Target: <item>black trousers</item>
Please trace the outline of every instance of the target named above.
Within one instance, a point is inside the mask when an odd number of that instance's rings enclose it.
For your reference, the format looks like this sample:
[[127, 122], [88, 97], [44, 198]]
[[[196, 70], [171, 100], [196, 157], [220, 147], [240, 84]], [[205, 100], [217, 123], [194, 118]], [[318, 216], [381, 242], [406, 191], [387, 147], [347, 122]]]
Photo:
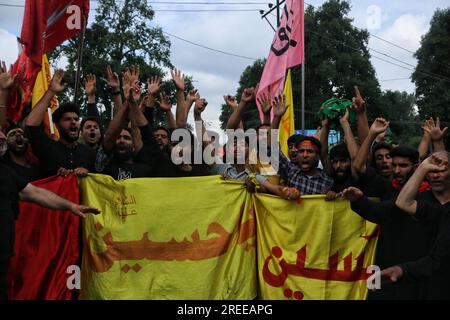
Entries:
[[9, 267], [10, 259], [8, 258], [0, 258], [0, 301], [3, 301], [8, 299], [7, 288], [7, 279]]

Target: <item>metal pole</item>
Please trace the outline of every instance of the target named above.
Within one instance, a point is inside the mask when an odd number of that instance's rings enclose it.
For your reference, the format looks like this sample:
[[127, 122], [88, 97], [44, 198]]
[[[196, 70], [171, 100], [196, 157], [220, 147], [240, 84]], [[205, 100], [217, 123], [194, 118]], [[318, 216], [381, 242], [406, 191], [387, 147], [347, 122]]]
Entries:
[[276, 0], [276, 10], [277, 14], [276, 12], [277, 16], [277, 28], [280, 27], [280, 22], [281, 24], [280, 17], [280, 5], [279, 0]]
[[78, 93], [80, 84], [81, 70], [83, 51], [85, 34], [87, 22], [85, 17], [83, 15], [82, 33], [81, 31], [79, 45], [77, 55], [77, 67], [75, 83], [74, 94], [74, 102], [77, 106]]
[[302, 85], [301, 92], [301, 122], [302, 134], [305, 135], [305, 63], [306, 59], [304, 59], [301, 69], [301, 87]]

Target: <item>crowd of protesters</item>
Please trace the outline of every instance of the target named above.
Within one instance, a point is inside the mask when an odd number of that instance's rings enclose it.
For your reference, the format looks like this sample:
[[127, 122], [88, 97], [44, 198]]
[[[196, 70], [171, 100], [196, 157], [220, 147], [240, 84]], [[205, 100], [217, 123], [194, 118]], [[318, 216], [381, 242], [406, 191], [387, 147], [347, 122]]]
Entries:
[[[315, 136], [292, 135], [287, 141], [288, 155], [278, 154], [278, 171], [258, 158], [258, 148], [274, 138], [271, 129], [278, 129], [282, 118], [289, 106], [283, 96], [269, 98], [264, 95], [257, 98], [265, 118], [256, 129], [257, 143], [255, 148], [248, 138], [229, 141], [222, 154], [212, 153], [217, 161], [174, 161], [173, 154], [181, 154], [183, 159], [193, 160], [195, 152], [218, 143], [218, 139], [205, 128], [202, 115], [208, 104], [196, 89], [185, 94], [185, 77], [179, 70], [172, 70], [171, 75], [177, 91], [175, 113], [169, 97], [162, 89], [161, 79], [156, 76], [148, 80], [144, 89], [141, 83], [139, 67], [125, 68], [121, 79], [110, 67], [106, 71], [106, 80], [114, 107], [113, 116], [106, 128], [102, 122], [96, 102], [96, 75], [86, 75], [85, 82], [88, 116], [80, 120], [80, 108], [73, 103], [61, 104], [51, 117], [59, 133], [58, 139], [44, 131], [43, 122], [52, 99], [67, 88], [63, 70], [56, 70], [46, 93], [26, 117], [17, 123], [12, 123], [8, 117], [8, 93], [17, 85], [16, 77], [2, 62], [0, 70], [0, 218], [0, 299], [6, 299], [6, 277], [9, 260], [13, 254], [14, 232], [14, 219], [18, 218], [18, 200], [33, 201], [53, 209], [65, 209], [82, 216], [86, 213], [99, 213], [96, 209], [75, 205], [53, 194], [32, 186], [29, 182], [50, 176], [74, 174], [83, 178], [89, 173], [107, 174], [116, 180], [146, 177], [164, 177], [168, 178], [219, 175], [224, 179], [241, 180], [250, 191], [271, 193], [287, 200], [296, 200], [302, 195], [324, 194], [329, 202], [341, 198], [350, 199], [352, 210], [363, 218], [380, 225], [380, 233], [375, 262], [382, 269], [383, 287], [370, 293], [369, 299], [450, 299], [450, 232], [450, 180], [449, 157], [443, 142], [447, 129], [441, 129], [439, 119], [427, 119], [423, 126], [423, 137], [419, 146], [393, 145], [382, 141], [390, 121], [377, 117], [369, 127], [365, 102], [356, 86], [351, 106], [338, 121], [345, 138], [330, 149], [328, 142], [330, 119], [322, 119], [320, 132]], [[226, 129], [243, 129], [243, 115], [248, 105], [256, 99], [257, 88], [246, 88], [239, 101], [230, 96], [223, 97], [232, 112]], [[168, 127], [154, 126], [154, 112], [159, 109], [165, 115]], [[187, 128], [187, 117], [193, 107], [196, 135]], [[349, 110], [356, 113], [356, 127], [354, 131], [349, 120]], [[378, 203], [370, 197], [380, 198]], [[190, 143], [183, 143], [186, 136]]]

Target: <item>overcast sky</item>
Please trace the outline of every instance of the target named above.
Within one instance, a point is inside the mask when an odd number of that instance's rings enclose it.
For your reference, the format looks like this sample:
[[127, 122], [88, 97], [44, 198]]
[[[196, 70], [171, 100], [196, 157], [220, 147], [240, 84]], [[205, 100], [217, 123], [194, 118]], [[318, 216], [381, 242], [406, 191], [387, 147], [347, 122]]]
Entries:
[[[267, 57], [274, 32], [266, 21], [262, 20], [258, 11], [228, 12], [223, 10], [260, 9], [268, 10], [267, 4], [246, 4], [226, 5], [162, 4], [154, 3], [155, 18], [150, 24], [162, 27], [164, 31], [198, 44], [219, 50], [255, 59]], [[366, 28], [374, 35], [394, 43], [413, 52], [418, 49], [421, 38], [427, 31], [435, 9], [448, 7], [448, 0], [429, 0], [425, 3], [418, 0], [380, 0], [376, 1], [358, 0], [353, 2], [350, 17], [354, 19], [353, 24], [360, 28]], [[209, 102], [204, 118], [212, 129], [219, 129], [220, 106], [223, 94], [235, 94], [240, 76], [245, 67], [253, 63], [253, 60], [226, 55], [201, 48], [172, 37], [171, 59], [174, 65], [186, 73], [193, 76], [196, 81], [195, 85]], [[0, 6], [0, 59], [13, 63], [17, 56], [17, 47], [16, 38], [20, 33], [24, 8]], [[376, 70], [382, 89], [403, 90], [414, 93], [414, 86], [409, 79], [411, 71], [382, 61], [373, 57], [372, 62]], [[368, 45], [372, 48], [387, 54], [403, 62], [417, 65], [411, 53], [393, 46], [372, 36]], [[245, 0], [210, 1], [204, 0], [196, 2], [275, 3], [275, 0]], [[158, 11], [170, 9], [182, 10], [195, 9], [222, 10], [218, 12], [178, 12]], [[5, 0], [0, 3], [24, 5], [25, 0]], [[307, 0], [308, 5], [320, 6], [325, 0]], [[376, 53], [371, 52], [372, 55], [387, 59], [397, 64], [403, 64]], [[174, 0], [174, 2], [195, 2], [192, 0]], [[276, 24], [274, 16], [268, 16], [272, 23]], [[96, 1], [91, 1], [91, 7], [96, 8]], [[90, 20], [95, 17], [92, 10]]]

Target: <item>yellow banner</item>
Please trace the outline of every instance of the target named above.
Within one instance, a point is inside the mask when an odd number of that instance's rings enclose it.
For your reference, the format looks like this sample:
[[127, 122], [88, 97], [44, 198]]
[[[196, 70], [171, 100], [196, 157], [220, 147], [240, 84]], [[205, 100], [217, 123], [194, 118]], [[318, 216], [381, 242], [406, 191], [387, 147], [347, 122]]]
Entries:
[[291, 70], [288, 70], [285, 82], [284, 93], [286, 100], [286, 104], [288, 108], [286, 112], [282, 118], [279, 128], [279, 142], [281, 147], [281, 151], [288, 157], [288, 152], [287, 139], [295, 133], [294, 110], [294, 106], [291, 75]]
[[[52, 77], [51, 75], [49, 62], [45, 53], [42, 58], [42, 68], [37, 77], [33, 88], [32, 97], [32, 108], [34, 108], [44, 95], [48, 89], [51, 82]], [[44, 127], [46, 132], [50, 135], [51, 132], [50, 127], [50, 122], [48, 112], [44, 118]], [[51, 101], [49, 108], [51, 109], [52, 113], [57, 109], [58, 105], [57, 99], [55, 95]], [[54, 134], [56, 138], [59, 138], [59, 133], [55, 125], [53, 125]]]
[[366, 299], [366, 280], [370, 275], [366, 270], [373, 262], [378, 232], [375, 225], [364, 220], [351, 210], [347, 201], [326, 202], [323, 196], [305, 196], [299, 203], [264, 194], [249, 194], [241, 182], [223, 181], [218, 176], [169, 179], [132, 179], [118, 182], [104, 175], [91, 175], [80, 180], [81, 202], [101, 209], [102, 214], [85, 218], [84, 229], [83, 268], [81, 299], [252, 299], [256, 297], [263, 299]]
[[255, 221], [250, 195], [241, 183], [221, 181], [217, 176], [192, 178], [162, 179], [133, 179], [115, 182], [110, 176], [91, 175], [80, 181], [82, 202], [101, 209], [102, 214], [85, 219], [84, 230], [83, 267], [81, 299], [252, 299], [256, 297], [257, 283], [255, 268], [256, 264]]
[[366, 299], [367, 289], [366, 279], [371, 275], [367, 273], [367, 267], [373, 264], [378, 232], [377, 226], [361, 218], [351, 210], [348, 201], [324, 201], [324, 196], [305, 196], [300, 203], [290, 202], [269, 195], [257, 194], [254, 201], [257, 218], [257, 231], [258, 239], [257, 248], [258, 256], [259, 298], [264, 299], [316, 300], [345, 299]]

